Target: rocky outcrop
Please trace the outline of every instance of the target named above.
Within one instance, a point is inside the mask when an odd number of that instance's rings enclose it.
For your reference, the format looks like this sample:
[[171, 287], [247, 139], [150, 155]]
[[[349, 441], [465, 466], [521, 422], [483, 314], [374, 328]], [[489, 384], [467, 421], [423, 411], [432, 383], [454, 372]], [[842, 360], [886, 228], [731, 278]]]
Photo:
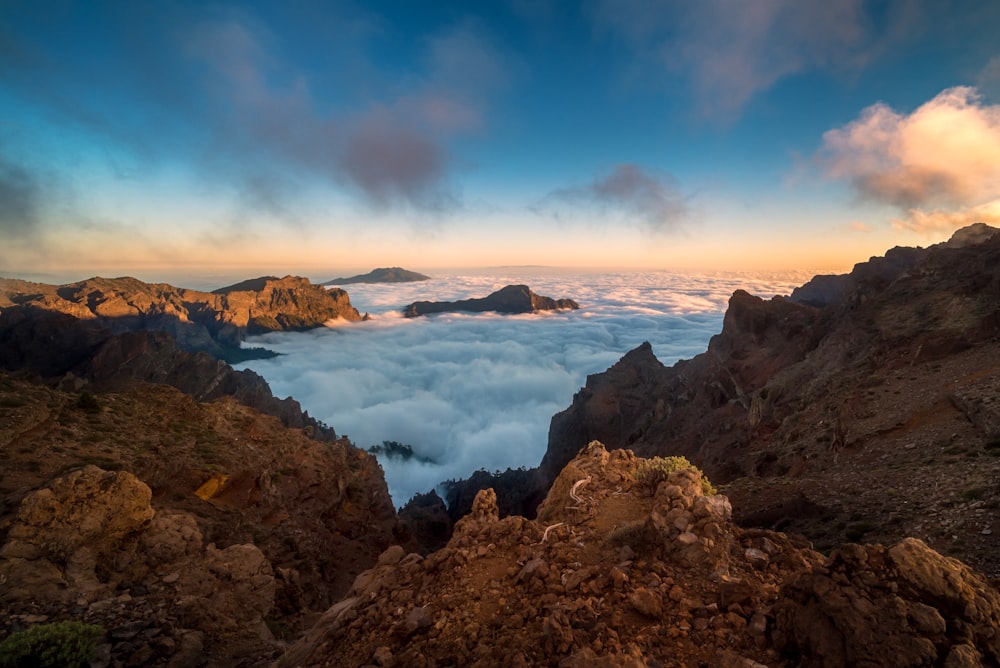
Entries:
[[430, 280], [430, 276], [397, 267], [390, 268], [377, 268], [367, 273], [344, 278], [335, 278], [324, 282], [323, 285], [339, 285], [359, 283], [392, 283], [415, 282]]
[[283, 278], [267, 277], [253, 279], [208, 293], [161, 284], [150, 284], [131, 278], [94, 278], [71, 284], [56, 286], [11, 279], [0, 279], [0, 312], [14, 306], [26, 307], [36, 311], [56, 312], [95, 322], [115, 333], [142, 331], [162, 331], [171, 335], [184, 350], [206, 352], [218, 358], [235, 361], [261, 355], [261, 351], [240, 349], [246, 334], [288, 330], [294, 331], [319, 327], [331, 319], [360, 320], [361, 316], [350, 303], [347, 293], [338, 289], [328, 290], [299, 277], [287, 276]]
[[[589, 444], [557, 477], [534, 522], [517, 516], [500, 519], [493, 490], [480, 491], [468, 516], [459, 521], [447, 546], [422, 558], [396, 546], [384, 552], [373, 569], [359, 576], [347, 596], [327, 611], [313, 629], [288, 650], [279, 666], [377, 665], [382, 666], [472, 665], [489, 666], [640, 666], [947, 665], [964, 658], [987, 666], [1000, 660], [997, 625], [1000, 595], [961, 563], [940, 556], [915, 539], [890, 548], [849, 545], [827, 559], [805, 543], [777, 532], [739, 529], [731, 523], [732, 508], [725, 496], [707, 494], [700, 472], [684, 467], [651, 481], [644, 472], [651, 466], [626, 449], [609, 452], [597, 442]], [[871, 639], [886, 638], [884, 647]]]
[[151, 490], [128, 472], [110, 472], [91, 465], [55, 480], [47, 487], [25, 497], [0, 552], [0, 577], [5, 583], [0, 599], [8, 610], [33, 609], [35, 619], [59, 615], [59, 611], [73, 609], [85, 622], [98, 624], [109, 631], [104, 639], [108, 655], [135, 665], [171, 660], [196, 638], [202, 650], [219, 662], [244, 653], [248, 644], [258, 653], [273, 647], [273, 637], [263, 621], [274, 605], [276, 585], [270, 563], [256, 546], [245, 544], [219, 549], [205, 542], [193, 516], [180, 513], [156, 514], [150, 505]]
[[483, 298], [475, 298], [450, 302], [417, 301], [403, 308], [404, 317], [414, 317], [438, 313], [458, 311], [473, 312], [482, 312], [493, 311], [501, 313], [531, 313], [544, 310], [578, 309], [579, 305], [571, 299], [557, 299], [536, 295], [527, 285], [509, 285]]
[[820, 331], [819, 310], [778, 297], [766, 301], [739, 290], [731, 297], [721, 333], [711, 339], [707, 352], [666, 369], [655, 357], [648, 342], [627, 354], [608, 371], [588, 377], [586, 386], [576, 394], [570, 408], [552, 418], [548, 446], [540, 469], [551, 481], [581, 444], [597, 438], [612, 447], [628, 447], [645, 456], [668, 453], [687, 456], [698, 462], [723, 483], [744, 472], [739, 467], [740, 459], [747, 455], [754, 427], [748, 415], [761, 403], [758, 392], [780, 370], [801, 361], [817, 345]]

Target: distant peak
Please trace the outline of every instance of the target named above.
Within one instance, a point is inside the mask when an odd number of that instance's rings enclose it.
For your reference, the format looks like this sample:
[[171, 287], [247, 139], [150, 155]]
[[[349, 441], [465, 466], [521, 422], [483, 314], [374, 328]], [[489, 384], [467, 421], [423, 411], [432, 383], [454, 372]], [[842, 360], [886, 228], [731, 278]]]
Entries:
[[323, 282], [323, 285], [339, 285], [353, 283], [391, 283], [412, 282], [430, 280], [430, 277], [416, 272], [397, 267], [384, 267], [375, 269], [370, 272], [349, 277], [336, 278]]

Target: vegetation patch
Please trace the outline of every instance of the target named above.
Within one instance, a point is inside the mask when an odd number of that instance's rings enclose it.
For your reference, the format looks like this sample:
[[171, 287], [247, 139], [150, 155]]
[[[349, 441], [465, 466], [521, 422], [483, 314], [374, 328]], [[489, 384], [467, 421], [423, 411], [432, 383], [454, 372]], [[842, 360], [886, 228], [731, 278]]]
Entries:
[[641, 461], [636, 469], [635, 478], [637, 485], [651, 496], [654, 495], [660, 483], [666, 481], [671, 473], [685, 469], [693, 469], [701, 475], [701, 485], [703, 493], [707, 495], [714, 495], [718, 492], [705, 475], [686, 458], [682, 456], [671, 456], [667, 457], [654, 457]]
[[94, 653], [98, 639], [103, 635], [104, 631], [102, 627], [75, 621], [66, 621], [50, 624], [36, 625], [12, 634], [0, 644], [0, 668], [76, 668], [88, 665]]

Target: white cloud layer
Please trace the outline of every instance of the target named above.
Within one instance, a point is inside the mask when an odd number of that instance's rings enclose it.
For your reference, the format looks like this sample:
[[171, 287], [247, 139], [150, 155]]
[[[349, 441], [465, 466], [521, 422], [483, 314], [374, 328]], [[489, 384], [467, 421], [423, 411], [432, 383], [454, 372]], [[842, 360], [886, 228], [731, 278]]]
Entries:
[[[249, 345], [262, 345], [282, 353], [279, 357], [242, 364], [264, 375], [277, 396], [293, 395], [309, 412], [365, 448], [389, 440], [407, 444], [434, 464], [382, 460], [393, 499], [400, 506], [414, 494], [428, 491], [445, 479], [465, 477], [481, 467], [489, 470], [538, 465], [545, 450], [550, 417], [568, 406], [588, 374], [602, 372], [628, 351], [647, 339], [665, 365], [703, 352], [711, 335], [718, 333], [729, 296], [739, 287], [764, 296], [786, 294], [809, 277], [803, 274], [761, 275], [691, 275], [666, 273], [574, 274], [541, 273], [533, 275], [496, 274], [440, 276], [431, 281], [409, 284], [348, 286], [353, 304], [374, 316], [371, 321], [338, 325], [303, 333], [276, 333], [254, 338]], [[532, 315], [448, 314], [407, 320], [398, 315], [399, 308], [417, 299], [452, 300], [485, 295], [509, 283], [528, 283], [536, 293], [556, 298], [569, 297], [581, 303], [581, 310]]]
[[881, 103], [866, 108], [857, 120], [824, 134], [820, 160], [830, 176], [849, 181], [861, 198], [898, 207], [903, 215], [892, 223], [895, 227], [920, 232], [932, 232], [954, 229], [973, 222], [996, 222], [1000, 209], [1000, 105], [986, 105], [974, 87], [956, 87], [945, 90], [909, 114], [902, 114]]

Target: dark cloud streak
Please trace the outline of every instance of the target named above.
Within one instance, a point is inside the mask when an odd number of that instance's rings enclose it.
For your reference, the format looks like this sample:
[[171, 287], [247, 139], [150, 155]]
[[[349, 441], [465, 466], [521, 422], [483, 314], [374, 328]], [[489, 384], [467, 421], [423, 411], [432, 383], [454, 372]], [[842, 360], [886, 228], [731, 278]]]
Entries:
[[36, 175], [23, 166], [12, 161], [0, 152], [0, 233], [5, 239], [25, 240], [34, 235], [39, 225], [42, 188]]
[[[455, 140], [484, 129], [490, 100], [510, 83], [510, 58], [493, 47], [484, 28], [463, 22], [432, 30], [409, 45], [419, 54], [408, 77], [380, 72], [370, 64], [392, 36], [372, 29], [372, 22], [362, 9], [349, 10], [343, 20], [322, 30], [338, 39], [305, 61], [288, 25], [272, 27], [267, 12], [221, 6], [209, 11], [179, 5], [133, 8], [127, 3], [88, 11], [68, 6], [61, 20], [87, 20], [88, 30], [79, 29], [56, 51], [43, 46], [45, 39], [24, 40], [0, 26], [0, 81], [35, 103], [57, 124], [71, 124], [112, 147], [104, 152], [111, 172], [123, 178], [141, 178], [168, 163], [193, 165], [199, 182], [212, 190], [220, 188], [235, 200], [237, 212], [260, 209], [274, 219], [301, 220], [297, 197], [311, 184], [344, 189], [377, 211], [400, 209], [439, 214], [461, 207], [460, 191], [455, 185], [458, 163], [453, 158]], [[40, 11], [24, 9], [25, 18], [44, 36], [51, 30]], [[346, 70], [364, 66], [361, 76]], [[91, 42], [103, 50], [93, 54]]]
[[642, 229], [652, 233], [664, 233], [676, 231], [692, 217], [689, 204], [674, 177], [669, 174], [654, 176], [635, 164], [618, 164], [610, 173], [587, 184], [555, 190], [543, 198], [535, 210], [543, 213], [547, 212], [562, 218], [561, 209], [565, 206], [590, 208], [607, 213], [616, 212], [639, 222]]

